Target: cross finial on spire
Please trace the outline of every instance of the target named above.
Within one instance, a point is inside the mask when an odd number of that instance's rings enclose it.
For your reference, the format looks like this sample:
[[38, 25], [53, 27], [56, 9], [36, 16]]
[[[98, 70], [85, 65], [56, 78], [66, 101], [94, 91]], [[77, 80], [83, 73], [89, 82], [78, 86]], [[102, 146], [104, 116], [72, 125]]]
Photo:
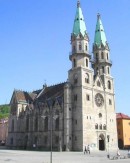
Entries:
[[77, 7], [80, 7], [80, 0], [78, 0], [77, 3]]
[[100, 18], [100, 14], [98, 12], [97, 16], [98, 20]]

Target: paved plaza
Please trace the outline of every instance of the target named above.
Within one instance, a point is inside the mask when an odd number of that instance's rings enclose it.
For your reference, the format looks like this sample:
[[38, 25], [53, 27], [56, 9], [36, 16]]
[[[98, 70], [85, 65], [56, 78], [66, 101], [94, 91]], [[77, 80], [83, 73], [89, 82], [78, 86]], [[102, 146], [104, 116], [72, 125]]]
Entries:
[[[53, 158], [52, 162], [55, 163], [101, 163], [112, 162], [117, 163], [117, 162], [121, 163], [130, 162], [130, 158], [123, 159], [111, 160], [107, 158], [107, 152], [103, 151], [104, 152], [94, 152], [92, 151], [90, 155], [88, 154], [84, 155], [83, 152], [53, 152]], [[1, 150], [0, 148], [0, 163], [50, 163], [50, 152], [30, 151], [11, 150]], [[127, 155], [127, 151], [120, 151], [122, 157]], [[117, 152], [113, 152], [109, 154], [111, 157], [117, 154], [115, 153]]]

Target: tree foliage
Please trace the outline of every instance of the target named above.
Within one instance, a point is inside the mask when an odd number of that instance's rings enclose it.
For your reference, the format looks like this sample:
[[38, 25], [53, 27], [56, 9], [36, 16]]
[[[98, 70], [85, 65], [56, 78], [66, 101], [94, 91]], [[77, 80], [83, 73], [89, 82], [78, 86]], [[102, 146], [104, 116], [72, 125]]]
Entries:
[[9, 115], [10, 110], [10, 106], [8, 105], [0, 105], [0, 119], [3, 118], [7, 118]]

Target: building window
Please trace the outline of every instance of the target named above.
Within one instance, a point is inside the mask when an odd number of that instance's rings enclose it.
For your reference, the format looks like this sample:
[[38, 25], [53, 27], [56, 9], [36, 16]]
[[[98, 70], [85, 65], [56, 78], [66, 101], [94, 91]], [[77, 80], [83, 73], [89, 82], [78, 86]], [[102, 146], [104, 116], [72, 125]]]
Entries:
[[14, 118], [12, 121], [11, 131], [14, 132]]
[[55, 143], [58, 144], [59, 142], [59, 137], [57, 135], [55, 138]]
[[88, 59], [86, 59], [86, 67], [88, 67]]
[[99, 129], [102, 130], [102, 124], [100, 124]]
[[78, 75], [76, 73], [74, 76], [74, 84], [77, 84], [78, 82]]
[[108, 81], [108, 89], [111, 89], [111, 83], [112, 82]]
[[74, 95], [74, 101], [77, 101], [77, 95], [78, 94]]
[[97, 86], [100, 87], [101, 85], [99, 81], [97, 81]]
[[89, 83], [89, 74], [86, 74], [85, 83]]
[[108, 59], [108, 52], [107, 54], [107, 61]]
[[112, 105], [112, 102], [110, 98], [109, 101], [109, 105]]
[[104, 123], [103, 130], [106, 130], [106, 125]]
[[76, 67], [76, 59], [74, 59], [73, 62], [74, 67]]
[[101, 59], [104, 59], [104, 54], [105, 53], [101, 52]]
[[88, 50], [87, 45], [86, 43], [85, 49], [86, 47], [86, 52]]
[[55, 123], [55, 130], [59, 130], [59, 118], [60, 117], [56, 118]]
[[108, 75], [110, 73], [109, 66], [108, 68]]
[[98, 59], [98, 53], [96, 53], [96, 62]]
[[102, 73], [106, 72], [104, 71], [104, 67], [102, 65]]
[[48, 117], [45, 117], [44, 124], [44, 130], [47, 131], [48, 129]]
[[86, 95], [87, 102], [88, 101], [90, 101], [90, 95]]
[[77, 125], [77, 120], [75, 120], [75, 124]]
[[75, 141], [77, 141], [77, 137], [75, 135]]
[[99, 118], [102, 118], [102, 114], [100, 112], [99, 114]]
[[27, 115], [26, 120], [26, 131], [29, 131], [29, 117]]
[[80, 43], [79, 46], [79, 50], [82, 50], [82, 47]]
[[36, 117], [35, 120], [35, 131], [38, 131], [38, 117]]
[[95, 124], [95, 129], [98, 129], [98, 124]]

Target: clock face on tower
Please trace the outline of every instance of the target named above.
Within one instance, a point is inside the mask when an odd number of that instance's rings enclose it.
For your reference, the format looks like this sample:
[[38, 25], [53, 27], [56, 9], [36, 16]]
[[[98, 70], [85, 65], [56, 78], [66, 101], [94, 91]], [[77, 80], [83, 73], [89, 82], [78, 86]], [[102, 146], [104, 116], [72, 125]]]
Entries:
[[95, 96], [95, 102], [98, 107], [100, 107], [104, 104], [104, 100], [102, 95], [99, 93], [98, 92]]

